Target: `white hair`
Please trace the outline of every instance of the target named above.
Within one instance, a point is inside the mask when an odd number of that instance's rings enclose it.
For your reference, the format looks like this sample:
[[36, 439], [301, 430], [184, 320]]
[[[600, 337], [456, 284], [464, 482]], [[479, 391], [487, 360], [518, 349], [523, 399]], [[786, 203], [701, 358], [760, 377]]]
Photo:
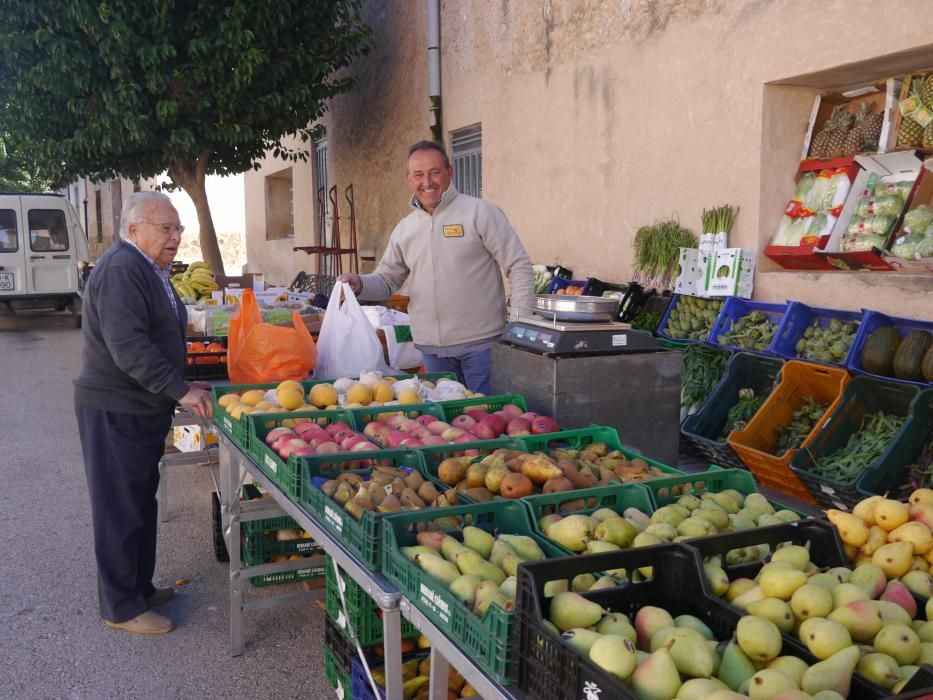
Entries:
[[156, 191], [140, 191], [132, 194], [126, 201], [123, 206], [120, 217], [120, 234], [122, 239], [128, 239], [129, 225], [144, 222], [145, 211], [150, 204], [163, 203], [173, 206], [171, 200], [166, 194]]

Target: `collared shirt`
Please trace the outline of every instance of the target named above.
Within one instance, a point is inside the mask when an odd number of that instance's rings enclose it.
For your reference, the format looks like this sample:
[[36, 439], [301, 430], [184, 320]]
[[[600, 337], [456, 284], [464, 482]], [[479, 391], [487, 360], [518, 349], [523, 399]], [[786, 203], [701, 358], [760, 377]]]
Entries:
[[122, 239], [127, 243], [137, 250], [146, 260], [162, 282], [162, 286], [175, 313], [178, 318], [178, 309], [175, 295], [170, 282], [171, 270], [162, 268], [133, 241], [128, 239]]

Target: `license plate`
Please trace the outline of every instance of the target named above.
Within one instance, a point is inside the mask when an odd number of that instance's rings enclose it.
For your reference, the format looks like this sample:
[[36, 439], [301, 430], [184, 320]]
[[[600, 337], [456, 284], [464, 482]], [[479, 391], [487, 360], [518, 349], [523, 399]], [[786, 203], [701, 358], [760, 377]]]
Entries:
[[0, 291], [11, 291], [15, 290], [14, 273], [10, 272], [0, 272]]

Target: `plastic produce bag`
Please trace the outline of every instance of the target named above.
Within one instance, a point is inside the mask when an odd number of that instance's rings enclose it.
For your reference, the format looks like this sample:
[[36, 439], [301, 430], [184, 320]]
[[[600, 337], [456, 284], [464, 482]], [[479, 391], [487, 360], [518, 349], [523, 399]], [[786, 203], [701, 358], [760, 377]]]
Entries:
[[313, 339], [297, 311], [292, 312], [293, 328], [263, 323], [259, 307], [252, 290], [245, 290], [238, 310], [230, 320], [228, 347], [228, 370], [231, 381], [235, 384], [252, 384], [306, 379], [318, 360], [318, 352]]
[[315, 376], [322, 379], [357, 376], [369, 370], [377, 370], [389, 375], [393, 372], [384, 362], [383, 349], [372, 324], [347, 283], [337, 283], [331, 295], [324, 317], [318, 341], [318, 360]]

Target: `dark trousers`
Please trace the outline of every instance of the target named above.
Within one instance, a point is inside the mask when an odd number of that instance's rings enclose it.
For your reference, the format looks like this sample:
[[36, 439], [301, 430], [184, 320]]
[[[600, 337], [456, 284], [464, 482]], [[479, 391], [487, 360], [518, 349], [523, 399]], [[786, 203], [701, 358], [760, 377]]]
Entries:
[[146, 416], [109, 412], [76, 405], [76, 413], [91, 504], [95, 551], [97, 563], [99, 604], [102, 618], [114, 622], [122, 622], [136, 617], [147, 609], [146, 598], [154, 593], [152, 578], [155, 566], [157, 527], [157, 491], [159, 480], [158, 464], [164, 452], [164, 441], [171, 424], [171, 415]]
[[458, 381], [466, 386], [470, 391], [479, 392], [489, 396], [491, 392], [490, 386], [491, 374], [491, 349], [487, 348], [483, 350], [469, 353], [456, 357], [440, 357], [427, 353], [422, 352], [423, 362], [426, 371], [431, 373], [442, 372], [452, 372], [456, 374]]

